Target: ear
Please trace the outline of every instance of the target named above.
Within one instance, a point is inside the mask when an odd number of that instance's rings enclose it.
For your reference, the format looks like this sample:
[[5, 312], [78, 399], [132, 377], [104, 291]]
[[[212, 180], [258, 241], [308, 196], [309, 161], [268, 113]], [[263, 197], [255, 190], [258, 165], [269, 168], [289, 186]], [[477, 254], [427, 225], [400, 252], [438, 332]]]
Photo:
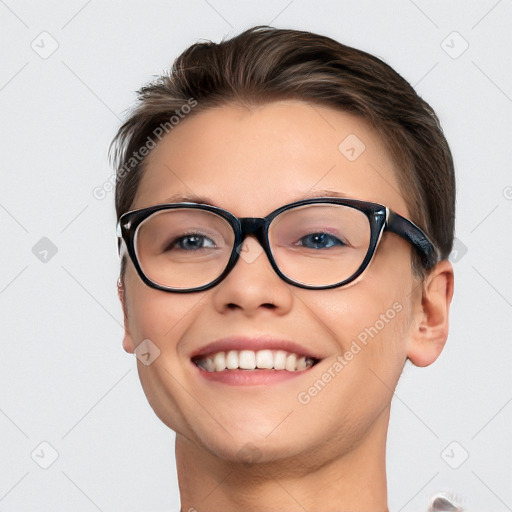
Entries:
[[135, 347], [129, 329], [127, 309], [126, 298], [126, 291], [123, 283], [121, 279], [118, 279], [117, 286], [118, 296], [122, 306], [124, 321], [124, 335], [122, 345], [125, 351], [129, 353], [134, 353]]
[[442, 260], [433, 268], [425, 279], [421, 299], [421, 303], [417, 308], [415, 325], [411, 337], [407, 355], [413, 364], [420, 367], [428, 366], [436, 360], [444, 348], [448, 336], [449, 320], [449, 309], [453, 295], [454, 283], [453, 267], [448, 260]]

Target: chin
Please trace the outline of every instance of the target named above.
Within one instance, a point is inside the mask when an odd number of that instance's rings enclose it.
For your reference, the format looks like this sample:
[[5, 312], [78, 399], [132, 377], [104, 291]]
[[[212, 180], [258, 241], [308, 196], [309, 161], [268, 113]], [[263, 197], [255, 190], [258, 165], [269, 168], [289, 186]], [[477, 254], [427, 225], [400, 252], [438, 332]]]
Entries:
[[205, 450], [209, 452], [218, 458], [232, 463], [250, 465], [260, 465], [268, 463], [274, 463], [299, 456], [304, 449], [302, 445], [298, 445], [285, 439], [263, 440], [261, 436], [253, 438], [239, 435], [234, 439], [227, 437], [212, 439], [201, 439], [201, 443]]

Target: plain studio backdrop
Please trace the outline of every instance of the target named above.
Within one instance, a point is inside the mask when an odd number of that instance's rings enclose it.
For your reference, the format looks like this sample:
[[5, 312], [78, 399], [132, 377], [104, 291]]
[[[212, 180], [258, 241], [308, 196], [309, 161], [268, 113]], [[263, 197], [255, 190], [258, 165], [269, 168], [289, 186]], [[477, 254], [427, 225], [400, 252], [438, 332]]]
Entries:
[[417, 512], [426, 509], [430, 496], [445, 490], [468, 511], [504, 512], [512, 509], [512, 409], [511, 344], [512, 294], [512, 75], [511, 46], [512, 3], [508, 0], [456, 1], [396, 0], [386, 2], [279, 0], [104, 1], [100, 0], [44, 1], [0, 0], [0, 123], [1, 127], [0, 250], [0, 510], [51, 512], [178, 511], [179, 501], [174, 455], [174, 435], [155, 417], [142, 391], [136, 371], [136, 359], [122, 350], [122, 314], [115, 287], [118, 270], [113, 193], [108, 189], [112, 173], [107, 160], [108, 145], [140, 86], [165, 70], [183, 49], [200, 39], [219, 40], [258, 24], [315, 31], [378, 56], [398, 70], [437, 111], [454, 155], [458, 190], [455, 250], [452, 254], [456, 282], [448, 344], [437, 362], [424, 370], [407, 364], [393, 400], [388, 446], [389, 505], [392, 512]]

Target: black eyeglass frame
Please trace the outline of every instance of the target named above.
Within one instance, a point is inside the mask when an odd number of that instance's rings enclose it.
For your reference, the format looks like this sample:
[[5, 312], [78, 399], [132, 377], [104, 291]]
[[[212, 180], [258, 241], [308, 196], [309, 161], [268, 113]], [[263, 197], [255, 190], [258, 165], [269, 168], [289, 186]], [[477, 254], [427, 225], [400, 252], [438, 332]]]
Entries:
[[[279, 277], [289, 284], [306, 289], [331, 289], [346, 285], [353, 281], [365, 271], [374, 256], [382, 235], [385, 230], [395, 233], [413, 245], [420, 255], [422, 263], [427, 270], [433, 267], [439, 261], [434, 245], [423, 231], [411, 221], [381, 204], [348, 198], [330, 197], [320, 197], [300, 200], [284, 205], [262, 218], [239, 218], [228, 211], [212, 205], [192, 202], [170, 203], [156, 205], [127, 212], [120, 217], [117, 224], [118, 252], [120, 256], [122, 240], [124, 241], [129, 255], [140, 277], [146, 285], [162, 291], [180, 293], [203, 291], [213, 287], [223, 280], [235, 266], [240, 256], [239, 248], [248, 235], [254, 235], [262, 247], [272, 267]], [[288, 210], [301, 206], [318, 203], [333, 204], [348, 206], [363, 212], [368, 218], [371, 230], [369, 248], [362, 263], [353, 275], [341, 282], [330, 285], [314, 286], [295, 281], [281, 272], [273, 257], [268, 237], [269, 226], [275, 217]], [[158, 211], [176, 209], [178, 208], [199, 209], [212, 212], [227, 220], [233, 229], [235, 236], [231, 255], [223, 272], [214, 280], [204, 285], [193, 288], [172, 288], [161, 285], [149, 279], [142, 270], [137, 257], [135, 247], [135, 235], [140, 224], [150, 216]]]

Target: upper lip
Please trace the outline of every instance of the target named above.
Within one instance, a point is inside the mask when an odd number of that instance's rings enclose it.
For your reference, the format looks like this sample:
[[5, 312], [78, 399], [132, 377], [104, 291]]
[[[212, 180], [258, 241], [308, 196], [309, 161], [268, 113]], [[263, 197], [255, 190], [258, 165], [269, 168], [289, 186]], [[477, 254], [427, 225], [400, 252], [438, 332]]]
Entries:
[[218, 339], [209, 343], [194, 351], [191, 355], [191, 359], [197, 359], [217, 352], [235, 350], [250, 350], [254, 351], [267, 350], [282, 350], [317, 360], [322, 359], [307, 348], [291, 340], [264, 335], [255, 337], [239, 336], [231, 336]]

